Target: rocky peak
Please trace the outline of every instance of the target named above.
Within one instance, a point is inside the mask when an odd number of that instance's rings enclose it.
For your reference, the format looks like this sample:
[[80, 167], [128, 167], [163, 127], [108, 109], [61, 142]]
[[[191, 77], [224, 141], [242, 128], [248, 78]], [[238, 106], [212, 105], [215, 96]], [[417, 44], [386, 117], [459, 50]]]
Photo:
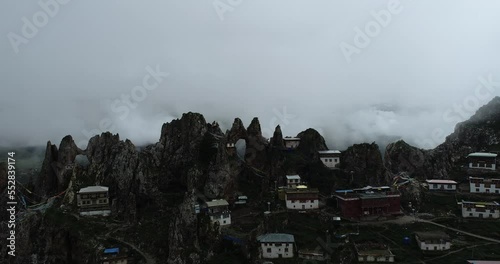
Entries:
[[247, 131], [244, 126], [240, 118], [235, 118], [231, 128], [228, 132], [227, 135], [227, 141], [230, 143], [235, 143], [240, 139], [246, 139], [247, 137]]
[[486, 105], [482, 107], [468, 120], [457, 124], [453, 133], [447, 137], [444, 143], [431, 150], [423, 150], [413, 147], [402, 141], [393, 143], [388, 145], [385, 155], [386, 165], [393, 173], [401, 173], [405, 172], [415, 177], [422, 179], [431, 178], [446, 179], [458, 177], [462, 174], [459, 169], [465, 162], [466, 157], [469, 153], [479, 151], [500, 151], [500, 97], [496, 97]]
[[37, 177], [35, 187], [35, 192], [39, 197], [44, 197], [48, 194], [53, 194], [57, 192], [57, 188], [58, 184], [57, 175], [55, 170], [55, 166], [54, 166], [58, 159], [58, 151], [56, 145], [53, 145], [49, 140], [46, 146], [46, 150], [44, 160], [40, 172], [39, 177]]
[[403, 172], [413, 175], [415, 173], [422, 173], [422, 164], [425, 160], [425, 156], [427, 155], [427, 151], [419, 149], [408, 144], [402, 140], [389, 144], [386, 148], [385, 154], [385, 165], [388, 170], [395, 174]]
[[494, 125], [499, 125], [500, 123], [500, 96], [499, 98], [498, 96], [493, 98], [490, 102], [483, 106], [479, 108], [476, 112], [469, 120], [465, 122], [470, 124], [477, 123], [482, 124], [484, 123]]
[[368, 144], [367, 142], [362, 144], [356, 144], [350, 147], [342, 153], [341, 158], [342, 162], [341, 168], [352, 174], [353, 184], [361, 187], [368, 185], [376, 186], [379, 185], [386, 184], [390, 178], [384, 166], [382, 157], [378, 145], [374, 143]]
[[[172, 145], [166, 146], [166, 142], [170, 141], [178, 143], [184, 143], [191, 140], [201, 140], [200, 135], [202, 135], [206, 132], [207, 124], [202, 114], [190, 112], [182, 115], [183, 116], [179, 119], [172, 120], [170, 123], [166, 123], [162, 126], [162, 130], [160, 139], [160, 143], [164, 146], [174, 148], [179, 146], [177, 145]], [[179, 142], [171, 137], [183, 138], [183, 142]]]
[[273, 134], [273, 136], [270, 143], [272, 147], [279, 148], [277, 149], [282, 149], [285, 147], [283, 139], [282, 131], [281, 130], [280, 125], [277, 125]]
[[248, 163], [257, 168], [262, 169], [267, 165], [267, 147], [268, 143], [266, 139], [262, 135], [261, 127], [258, 118], [255, 117], [247, 129], [247, 134], [248, 136], [246, 142], [246, 150], [245, 159]]
[[260, 123], [257, 117], [254, 117], [251, 122], [247, 129], [248, 135], [251, 136], [258, 137], [262, 137], [262, 133]]
[[306, 156], [310, 156], [317, 157], [319, 149], [320, 150], [327, 150], [328, 148], [326, 145], [324, 138], [321, 136], [319, 132], [314, 129], [310, 128], [306, 130], [301, 132], [296, 136], [300, 139], [300, 143], [297, 149], [306, 155]]

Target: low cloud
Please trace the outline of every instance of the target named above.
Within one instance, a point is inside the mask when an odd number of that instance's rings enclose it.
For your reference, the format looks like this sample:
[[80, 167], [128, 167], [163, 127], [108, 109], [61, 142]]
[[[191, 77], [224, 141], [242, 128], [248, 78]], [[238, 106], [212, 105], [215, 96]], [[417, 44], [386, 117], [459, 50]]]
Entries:
[[[378, 141], [381, 145], [399, 138], [427, 149], [441, 143], [445, 136], [453, 131], [455, 124], [470, 117], [478, 107], [500, 93], [498, 87], [474, 102], [480, 77], [500, 81], [498, 44], [499, 17], [496, 11], [500, 6], [498, 1], [465, 2], [459, 5], [452, 1], [401, 1], [402, 10], [377, 34], [370, 38], [370, 44], [348, 62], [338, 45], [343, 42], [352, 43], [357, 34], [355, 28], [363, 28], [374, 19], [372, 13], [387, 9], [389, 1], [343, 2], [320, 1], [315, 3], [293, 0], [262, 1], [240, 1], [221, 17], [212, 3], [153, 1], [146, 3], [124, 1], [119, 5], [97, 1], [71, 2], [61, 7], [27, 44], [20, 44], [15, 51], [9, 41], [9, 33], [22, 34], [24, 17], [30, 17], [41, 9], [38, 3], [8, 1], [0, 4], [0, 35], [4, 36], [0, 51], [0, 85], [2, 89], [0, 100], [0, 146], [44, 145], [48, 139], [57, 144], [68, 133], [81, 145], [100, 130], [109, 130], [140, 145], [156, 142], [160, 135], [161, 125], [190, 111], [203, 113], [208, 122], [218, 121], [224, 129], [229, 129], [234, 118], [239, 116], [247, 126], [253, 117], [259, 117], [264, 133], [269, 134], [277, 124], [281, 124], [285, 135], [294, 135], [312, 126], [322, 133], [331, 148], [343, 149], [354, 143]], [[141, 93], [148, 67], [157, 68], [169, 75], [154, 89]], [[113, 111], [113, 102], [136, 92], [125, 119], [123, 111]], [[468, 106], [464, 113], [453, 115], [452, 122], [445, 115], [457, 105]], [[284, 110], [293, 117], [286, 124], [278, 115]]]

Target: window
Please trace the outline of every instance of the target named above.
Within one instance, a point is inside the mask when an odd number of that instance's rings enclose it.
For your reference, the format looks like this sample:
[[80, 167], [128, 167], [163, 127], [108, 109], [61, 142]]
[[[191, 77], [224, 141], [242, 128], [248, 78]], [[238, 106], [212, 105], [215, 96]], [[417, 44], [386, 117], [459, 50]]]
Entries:
[[290, 249], [286, 248], [285, 247], [284, 252], [289, 252], [289, 250]]
[[479, 188], [476, 188], [476, 192], [479, 192]]
[[469, 216], [472, 216], [474, 214], [470, 213], [469, 212]]
[[332, 162], [332, 159], [329, 159], [330, 162]]
[[338, 159], [335, 159], [335, 162], [338, 162]]
[[271, 253], [271, 248], [267, 248], [267, 253]]

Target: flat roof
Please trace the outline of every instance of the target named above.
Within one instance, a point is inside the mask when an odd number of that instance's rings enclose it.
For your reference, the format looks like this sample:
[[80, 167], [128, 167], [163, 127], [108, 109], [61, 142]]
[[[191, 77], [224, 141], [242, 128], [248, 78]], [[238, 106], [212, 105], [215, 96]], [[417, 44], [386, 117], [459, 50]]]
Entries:
[[472, 204], [481, 206], [492, 205], [496, 206], [500, 205], [499, 203], [495, 201], [489, 202], [479, 202], [463, 201], [462, 199], [462, 203], [465, 204]]
[[467, 260], [467, 263], [470, 264], [500, 264], [500, 260], [491, 261], [481, 260]]
[[338, 154], [342, 153], [338, 150], [325, 150], [321, 151], [318, 151], [319, 154]]
[[208, 207], [226, 206], [228, 206], [229, 205], [227, 201], [223, 199], [218, 199], [220, 200], [214, 200], [207, 202], [206, 203]]
[[388, 186], [382, 186], [378, 187], [366, 186], [366, 187], [355, 189], [352, 190], [355, 191], [361, 191], [378, 190], [383, 190], [392, 189]]
[[497, 154], [493, 153], [479, 152], [474, 152], [476, 153], [472, 153], [467, 156], [470, 157], [486, 157], [493, 158], [497, 157]]
[[79, 191], [79, 193], [86, 193], [103, 192], [108, 192], [109, 188], [104, 186], [87, 186], [89, 187], [81, 188]]
[[434, 240], [441, 239], [448, 240], [450, 239], [449, 235], [448, 235], [442, 231], [433, 231], [431, 232], [415, 232], [415, 236], [416, 234], [420, 239], [425, 240]]
[[436, 184], [457, 184], [457, 182], [452, 180], [447, 180], [433, 179], [429, 179], [431, 180], [426, 180], [427, 183]]
[[289, 189], [285, 191], [287, 195], [288, 194], [292, 194], [303, 193], [305, 194], [310, 193], [319, 193], [319, 190], [315, 188], [310, 188], [312, 189], [306, 188], [308, 189]]
[[300, 179], [302, 178], [298, 175], [286, 175], [286, 178], [289, 179]]
[[293, 243], [295, 242], [294, 237], [293, 235], [281, 233], [268, 233], [270, 234], [265, 234], [258, 237], [257, 238], [258, 241], [262, 243], [271, 243], [280, 242]]

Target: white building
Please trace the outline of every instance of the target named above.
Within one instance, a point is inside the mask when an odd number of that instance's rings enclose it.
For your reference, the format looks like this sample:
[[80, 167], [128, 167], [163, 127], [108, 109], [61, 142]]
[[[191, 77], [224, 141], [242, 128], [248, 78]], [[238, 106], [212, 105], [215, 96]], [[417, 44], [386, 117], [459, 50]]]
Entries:
[[493, 153], [488, 153], [479, 152], [475, 153], [472, 153], [467, 156], [468, 160], [468, 167], [472, 169], [477, 169], [496, 170], [496, 162], [497, 154]]
[[433, 232], [416, 232], [415, 235], [416, 240], [419, 247], [422, 251], [438, 251], [449, 250], [451, 247], [451, 241], [449, 236], [445, 233], [441, 231], [435, 231]]
[[340, 162], [340, 156], [341, 152], [337, 150], [327, 150], [323, 151], [318, 151], [320, 159], [326, 167], [331, 168], [335, 168]]
[[500, 204], [496, 202], [476, 202], [462, 201], [462, 216], [465, 218], [496, 218], [494, 219], [500, 218]]
[[260, 244], [261, 256], [266, 259], [283, 258], [294, 258], [294, 245], [295, 241], [293, 235], [280, 233], [270, 233], [257, 237], [257, 239]]
[[313, 210], [319, 208], [319, 191], [316, 189], [309, 189], [301, 189], [287, 190], [285, 193], [285, 197], [286, 205], [287, 209], [296, 210]]
[[80, 189], [77, 193], [77, 206], [79, 207], [80, 215], [85, 216], [96, 216], [94, 215], [106, 216], [110, 215], [111, 211], [109, 206], [108, 187], [100, 186], [91, 186]]
[[386, 245], [375, 243], [367, 243], [363, 244], [355, 244], [355, 247], [359, 263], [368, 262], [395, 262], [395, 255], [391, 252], [390, 248]]
[[457, 182], [452, 180], [444, 180], [433, 179], [429, 180], [426, 180], [427, 183], [430, 191], [431, 190], [450, 191], [456, 191], [457, 187]]
[[283, 137], [284, 144], [287, 149], [294, 149], [298, 147], [300, 143], [300, 138], [285, 137], [284, 139]]
[[218, 200], [213, 200], [209, 202], [206, 202], [207, 211], [211, 221], [214, 223], [218, 222], [220, 226], [224, 226], [232, 224], [231, 223], [231, 213], [228, 208], [229, 203], [225, 200], [222, 199]]
[[470, 183], [470, 192], [473, 193], [486, 193], [499, 194], [500, 192], [500, 179], [494, 178], [469, 177]]
[[296, 188], [299, 184], [300, 186], [301, 181], [301, 177], [298, 175], [286, 175], [287, 187], [290, 188]]

